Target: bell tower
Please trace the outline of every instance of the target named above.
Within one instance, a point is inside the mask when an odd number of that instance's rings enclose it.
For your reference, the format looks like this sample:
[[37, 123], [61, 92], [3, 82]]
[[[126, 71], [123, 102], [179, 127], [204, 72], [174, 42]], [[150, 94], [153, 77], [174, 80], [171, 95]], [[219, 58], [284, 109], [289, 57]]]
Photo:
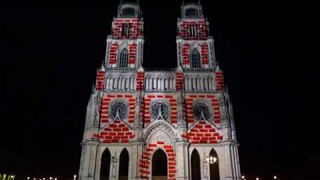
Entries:
[[120, 2], [116, 17], [113, 19], [111, 33], [107, 38], [105, 59], [101, 66], [97, 71], [96, 81], [87, 108], [87, 114], [83, 140], [81, 144], [82, 146], [82, 151], [79, 174], [79, 179], [84, 180], [113, 179], [121, 179], [126, 178], [135, 179], [139, 179], [139, 162], [138, 155], [142, 150], [142, 126], [141, 111], [142, 93], [144, 81], [144, 70], [142, 66], [143, 60], [143, 46], [144, 42], [143, 31], [144, 25], [139, 3], [137, 2]]
[[194, 179], [211, 179], [218, 180], [231, 179], [236, 180], [241, 179], [240, 174], [240, 166], [238, 154], [238, 144], [236, 139], [232, 108], [227, 88], [224, 83], [223, 72], [219, 67], [215, 56], [214, 45], [214, 38], [210, 36], [208, 19], [204, 15], [202, 6], [200, 2], [196, 3], [183, 3], [181, 7], [181, 13], [177, 23], [177, 35], [176, 39], [177, 47], [177, 68], [182, 70], [183, 78], [183, 87], [185, 119], [187, 126], [186, 138], [190, 144], [188, 151], [189, 163], [191, 163], [189, 169], [189, 178]]

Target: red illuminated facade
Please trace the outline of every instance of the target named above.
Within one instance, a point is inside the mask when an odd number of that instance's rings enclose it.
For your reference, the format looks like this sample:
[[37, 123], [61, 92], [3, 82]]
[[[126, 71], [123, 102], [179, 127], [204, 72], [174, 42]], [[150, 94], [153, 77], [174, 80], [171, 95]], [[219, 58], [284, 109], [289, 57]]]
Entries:
[[[144, 25], [139, 4], [135, 3], [121, 3], [119, 7], [117, 16], [112, 23], [112, 34], [108, 36], [105, 61], [97, 71], [96, 83], [88, 104], [84, 135], [82, 143], [82, 153], [79, 174], [79, 178], [84, 180], [127, 179], [191, 179], [240, 180], [240, 169], [238, 153], [238, 144], [236, 138], [231, 102], [226, 88], [224, 84], [223, 73], [220, 69], [215, 58], [213, 37], [209, 35], [209, 21], [204, 17], [201, 4], [190, 3], [181, 5], [181, 14], [177, 23], [178, 31], [176, 40], [178, 57], [176, 69], [163, 71], [146, 70], [142, 67], [144, 38], [143, 33]], [[210, 161], [210, 157], [216, 158], [214, 162]]]

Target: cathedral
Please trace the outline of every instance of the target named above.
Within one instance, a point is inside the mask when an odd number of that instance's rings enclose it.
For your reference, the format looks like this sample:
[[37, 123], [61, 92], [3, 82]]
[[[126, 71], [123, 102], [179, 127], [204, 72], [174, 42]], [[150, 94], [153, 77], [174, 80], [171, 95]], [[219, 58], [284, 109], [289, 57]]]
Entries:
[[138, 2], [121, 2], [118, 8], [117, 16], [113, 19], [111, 34], [107, 37], [105, 59], [101, 67], [97, 69], [96, 81], [88, 103], [82, 144], [82, 150], [79, 173], [79, 180], [122, 180], [126, 179], [183, 180], [191, 179], [196, 180], [204, 179], [217, 180], [240, 180], [240, 167], [237, 142], [232, 107], [227, 89], [224, 83], [223, 72], [219, 67], [215, 57], [214, 40], [209, 31], [209, 22], [204, 16], [203, 9], [200, 3], [182, 3], [180, 16], [177, 21], [176, 49], [177, 53], [177, 65], [175, 69], [162, 70], [162, 71], [143, 68], [144, 36], [144, 24], [140, 7]]

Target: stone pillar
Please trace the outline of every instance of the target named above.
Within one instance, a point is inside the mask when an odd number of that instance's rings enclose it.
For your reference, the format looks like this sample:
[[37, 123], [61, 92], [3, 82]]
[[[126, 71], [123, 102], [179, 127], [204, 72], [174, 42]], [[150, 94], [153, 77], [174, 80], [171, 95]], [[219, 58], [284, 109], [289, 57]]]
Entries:
[[188, 180], [189, 178], [188, 170], [189, 170], [188, 156], [189, 152], [188, 151], [188, 147], [189, 143], [185, 141], [179, 141], [175, 143], [176, 159], [176, 171], [177, 169], [176, 176], [177, 180]]
[[235, 179], [240, 180], [241, 178], [240, 164], [239, 160], [238, 151], [238, 144], [234, 144], [233, 147], [234, 151], [234, 155], [235, 169], [236, 170], [235, 175]]
[[142, 156], [144, 142], [142, 141], [134, 141], [136, 142], [131, 142], [131, 149], [130, 160], [129, 169], [132, 170], [128, 172], [132, 172], [129, 175], [129, 179], [135, 180], [139, 180], [140, 178], [140, 172], [139, 174], [140, 164], [139, 166], [140, 159]]
[[221, 147], [221, 154], [218, 154], [218, 156], [220, 160], [219, 166], [220, 172], [220, 176], [223, 180], [223, 178], [227, 180], [239, 180], [242, 178], [237, 170], [238, 167], [236, 157], [237, 157], [233, 148], [235, 144], [227, 143]]
[[79, 176], [79, 180], [94, 180], [95, 172], [95, 167], [97, 152], [97, 147], [99, 143], [99, 141], [97, 140], [88, 140], [81, 143], [82, 147], [82, 152], [80, 165]]

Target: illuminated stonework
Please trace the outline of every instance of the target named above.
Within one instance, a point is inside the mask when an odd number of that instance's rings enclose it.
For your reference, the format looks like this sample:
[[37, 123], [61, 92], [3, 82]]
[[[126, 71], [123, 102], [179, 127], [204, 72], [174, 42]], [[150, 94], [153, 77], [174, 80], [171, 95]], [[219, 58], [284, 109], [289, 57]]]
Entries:
[[[181, 6], [181, 16], [178, 20], [177, 49], [177, 68], [163, 71], [146, 70], [142, 67], [144, 38], [143, 34], [144, 24], [141, 15], [140, 6], [136, 3], [123, 3], [119, 5], [117, 17], [112, 21], [112, 33], [107, 39], [106, 56], [102, 67], [97, 70], [96, 82], [88, 104], [84, 135], [82, 143], [82, 151], [79, 174], [79, 180], [154, 179], [160, 178], [185, 180], [192, 179], [234, 180], [240, 180], [240, 168], [237, 143], [231, 104], [227, 90], [224, 84], [223, 73], [220, 69], [215, 58], [214, 43], [213, 37], [209, 35], [209, 23], [203, 14], [201, 4], [186, 3]], [[212, 165], [206, 159], [217, 159]]]

